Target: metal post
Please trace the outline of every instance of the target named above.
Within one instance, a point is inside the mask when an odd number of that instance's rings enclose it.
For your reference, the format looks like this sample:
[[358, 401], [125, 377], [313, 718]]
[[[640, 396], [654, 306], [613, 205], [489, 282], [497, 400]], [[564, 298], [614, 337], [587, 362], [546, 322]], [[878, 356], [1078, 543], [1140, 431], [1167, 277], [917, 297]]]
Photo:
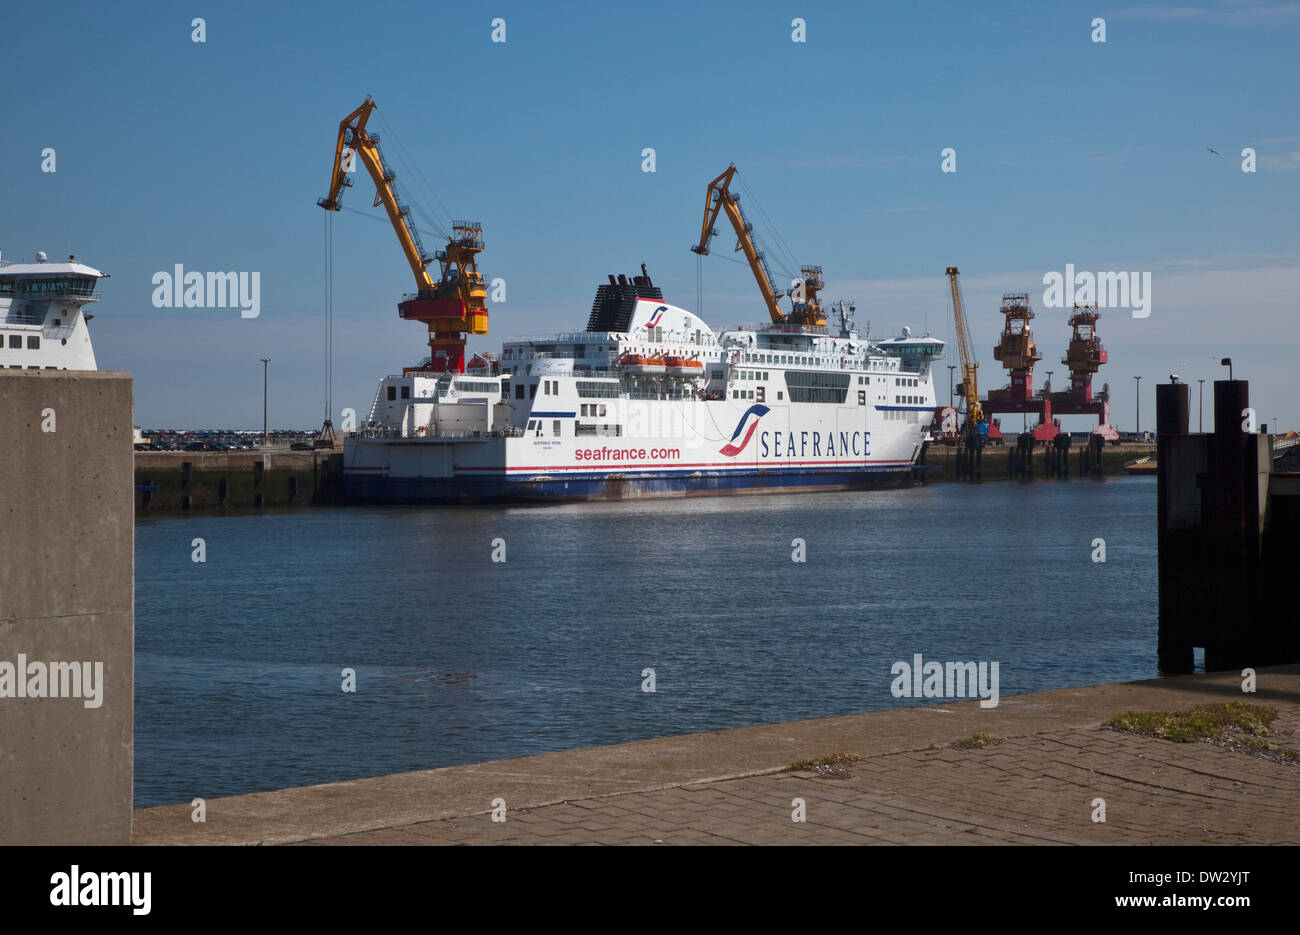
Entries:
[[953, 372], [956, 368], [955, 365], [947, 365], [950, 372], [949, 393], [949, 408], [953, 407], [954, 400], [953, 391]]
[[1198, 380], [1199, 385], [1198, 406], [1198, 432], [1203, 434], [1203, 385], [1205, 381], [1203, 378]]
[[1135, 423], [1136, 421], [1135, 433], [1140, 436], [1140, 376], [1135, 376], [1135, 396], [1136, 410]]
[[269, 359], [265, 358], [261, 359], [264, 365], [264, 419], [263, 442], [264, 446], [268, 444], [268, 427], [267, 414], [268, 410], [267, 403], [268, 396], [267, 393], [268, 387], [267, 378], [267, 374]]

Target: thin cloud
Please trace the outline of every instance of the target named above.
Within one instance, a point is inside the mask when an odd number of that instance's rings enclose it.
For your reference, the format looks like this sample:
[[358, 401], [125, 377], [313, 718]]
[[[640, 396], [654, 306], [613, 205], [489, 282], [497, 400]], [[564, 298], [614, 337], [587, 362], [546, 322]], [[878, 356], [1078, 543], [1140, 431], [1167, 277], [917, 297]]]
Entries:
[[1167, 6], [1152, 4], [1140, 4], [1111, 14], [1111, 18], [1119, 20], [1157, 22], [1198, 21], [1221, 23], [1247, 23], [1266, 22], [1300, 16], [1300, 3], [1288, 2], [1254, 2], [1250, 0], [1229, 0], [1223, 2], [1197, 6]]

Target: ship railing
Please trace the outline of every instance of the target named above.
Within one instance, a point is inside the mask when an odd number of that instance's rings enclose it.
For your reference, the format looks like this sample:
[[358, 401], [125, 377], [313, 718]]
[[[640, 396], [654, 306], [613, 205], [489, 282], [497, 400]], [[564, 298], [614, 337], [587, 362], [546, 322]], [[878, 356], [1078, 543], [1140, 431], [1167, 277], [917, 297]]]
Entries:
[[433, 438], [515, 437], [521, 437], [524, 433], [523, 427], [510, 425], [487, 430], [426, 431], [422, 433], [404, 434], [402, 427], [392, 426], [370, 426], [362, 425], [348, 433], [357, 437], [378, 439], [407, 437], [412, 439]]
[[744, 323], [731, 330], [739, 331], [772, 332], [798, 334], [829, 335], [827, 326], [811, 325], [805, 325], [790, 323], [779, 323], [770, 321], [763, 323]]
[[20, 312], [8, 311], [3, 320], [3, 324], [10, 325], [43, 325], [45, 318], [44, 314], [38, 316], [30, 315], [25, 315]]

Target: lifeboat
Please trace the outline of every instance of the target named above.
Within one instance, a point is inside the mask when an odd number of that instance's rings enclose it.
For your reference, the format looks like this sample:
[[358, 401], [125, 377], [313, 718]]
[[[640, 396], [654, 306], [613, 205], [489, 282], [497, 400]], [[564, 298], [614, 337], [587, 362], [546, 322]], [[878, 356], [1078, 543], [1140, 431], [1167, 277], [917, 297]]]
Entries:
[[668, 355], [665, 359], [666, 372], [669, 376], [687, 378], [694, 378], [701, 377], [704, 372], [704, 366], [702, 362]]
[[666, 371], [666, 363], [663, 358], [645, 356], [634, 354], [626, 354], [618, 361], [626, 372], [636, 375], [663, 375]]

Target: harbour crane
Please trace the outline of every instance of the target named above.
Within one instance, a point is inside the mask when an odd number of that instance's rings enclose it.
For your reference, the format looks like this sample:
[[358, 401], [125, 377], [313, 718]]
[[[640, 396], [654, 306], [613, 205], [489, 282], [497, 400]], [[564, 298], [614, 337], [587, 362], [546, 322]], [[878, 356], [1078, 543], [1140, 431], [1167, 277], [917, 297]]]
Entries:
[[[359, 158], [367, 170], [377, 190], [373, 207], [384, 206], [417, 283], [417, 293], [404, 296], [399, 305], [399, 317], [422, 322], [427, 326], [430, 355], [429, 370], [464, 373], [466, 334], [488, 334], [488, 312], [486, 306], [486, 287], [475, 258], [485, 247], [480, 223], [455, 220], [445, 248], [429, 256], [410, 217], [410, 207], [399, 200], [395, 184], [396, 175], [385, 160], [379, 145], [379, 136], [367, 131], [367, 121], [377, 105], [368, 94], [363, 104], [340, 122], [328, 196], [316, 202], [324, 209], [338, 212], [343, 189], [352, 186], [350, 159]], [[441, 265], [441, 275], [436, 282], [426, 267], [436, 259]]]
[[946, 270], [950, 283], [956, 334], [957, 334], [963, 378], [959, 388], [965, 400], [966, 406], [966, 420], [963, 435], [978, 434], [987, 434], [988, 426], [980, 405], [977, 379], [978, 363], [971, 354], [963, 300], [958, 278], [959, 272], [957, 266], [950, 266]]
[[[801, 266], [801, 288], [784, 293], [776, 287], [763, 252], [758, 249], [753, 238], [753, 227], [741, 209], [739, 196], [730, 192], [730, 184], [737, 170], [734, 163], [708, 185], [700, 241], [690, 249], [701, 256], [709, 255], [709, 244], [716, 231], [715, 225], [720, 213], [725, 213], [737, 235], [736, 252], [743, 251], [759, 288], [773, 323], [803, 326], [825, 326], [826, 318], [816, 296], [824, 285], [821, 266]], [[778, 301], [786, 295], [791, 295], [793, 309], [788, 315], [782, 309]]]

